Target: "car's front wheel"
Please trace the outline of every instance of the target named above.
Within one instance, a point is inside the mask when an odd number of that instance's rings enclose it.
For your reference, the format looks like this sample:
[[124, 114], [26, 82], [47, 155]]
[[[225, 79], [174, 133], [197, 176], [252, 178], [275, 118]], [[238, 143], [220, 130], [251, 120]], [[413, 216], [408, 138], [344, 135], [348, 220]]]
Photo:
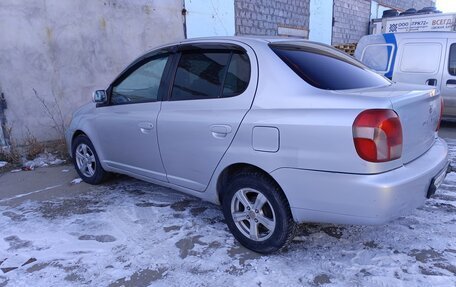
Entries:
[[91, 184], [98, 184], [104, 181], [108, 177], [108, 173], [103, 169], [100, 163], [98, 156], [92, 143], [89, 138], [85, 135], [79, 135], [73, 140], [72, 149], [72, 154], [74, 162], [74, 165], [79, 175], [84, 182]]
[[259, 172], [243, 172], [235, 176], [226, 189], [223, 197], [222, 208], [228, 227], [235, 237], [241, 244], [250, 249], [259, 253], [270, 253], [281, 249], [289, 243], [294, 237], [295, 225], [287, 199], [280, 188], [273, 180]]

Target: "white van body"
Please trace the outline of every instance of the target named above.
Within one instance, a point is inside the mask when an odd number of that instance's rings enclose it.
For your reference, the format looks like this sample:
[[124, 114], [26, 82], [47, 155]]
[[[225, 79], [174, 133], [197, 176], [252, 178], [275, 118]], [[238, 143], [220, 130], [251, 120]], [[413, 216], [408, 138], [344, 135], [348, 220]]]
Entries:
[[434, 86], [439, 88], [444, 99], [444, 117], [456, 117], [456, 32], [410, 32], [408, 33], [390, 33], [364, 36], [359, 42], [355, 53], [355, 57], [369, 67], [378, 73], [387, 77], [396, 82], [419, 84]]

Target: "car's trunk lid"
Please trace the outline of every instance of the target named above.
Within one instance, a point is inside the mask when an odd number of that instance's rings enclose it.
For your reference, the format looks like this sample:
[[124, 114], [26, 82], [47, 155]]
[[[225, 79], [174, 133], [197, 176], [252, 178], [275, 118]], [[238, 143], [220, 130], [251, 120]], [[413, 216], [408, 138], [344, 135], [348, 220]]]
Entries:
[[392, 109], [398, 114], [401, 122], [403, 135], [402, 160], [403, 164], [409, 163], [423, 154], [433, 145], [436, 137], [436, 129], [440, 116], [440, 97], [437, 91], [431, 87], [426, 88], [426, 86], [402, 84], [394, 84], [388, 87], [361, 89], [356, 91], [352, 90], [350, 93], [355, 93], [361, 96], [366, 96], [386, 98], [391, 102]]
[[440, 116], [440, 97], [436, 96], [434, 90], [419, 90], [390, 97], [393, 109], [398, 115], [401, 121], [403, 136], [403, 144], [402, 159], [404, 164], [408, 163], [425, 153], [434, 143], [436, 135], [436, 130]]

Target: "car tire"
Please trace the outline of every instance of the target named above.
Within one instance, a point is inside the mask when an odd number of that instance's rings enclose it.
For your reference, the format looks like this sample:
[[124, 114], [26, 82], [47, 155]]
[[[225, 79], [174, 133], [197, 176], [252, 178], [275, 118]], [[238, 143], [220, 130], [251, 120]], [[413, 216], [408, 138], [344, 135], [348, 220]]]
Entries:
[[288, 201], [281, 189], [275, 181], [267, 176], [259, 172], [242, 172], [237, 174], [224, 190], [222, 208], [227, 225], [234, 236], [242, 245], [251, 250], [256, 252], [265, 254], [274, 252], [282, 249], [289, 244], [294, 237], [296, 226], [292, 216]]
[[81, 179], [85, 182], [90, 184], [95, 185], [99, 184], [103, 182], [107, 179], [109, 174], [103, 169], [100, 163], [98, 156], [92, 143], [89, 138], [85, 135], [79, 135], [73, 140], [72, 147], [72, 155], [74, 163], [75, 168]]

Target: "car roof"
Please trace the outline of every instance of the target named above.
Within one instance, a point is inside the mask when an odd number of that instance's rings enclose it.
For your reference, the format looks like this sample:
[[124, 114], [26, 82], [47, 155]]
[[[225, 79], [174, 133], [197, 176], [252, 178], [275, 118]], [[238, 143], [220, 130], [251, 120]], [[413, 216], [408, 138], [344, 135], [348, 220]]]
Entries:
[[307, 39], [291, 37], [255, 36], [212, 36], [210, 37], [205, 37], [191, 38], [175, 42], [170, 43], [153, 48], [150, 52], [169, 47], [177, 45], [181, 45], [199, 43], [218, 42], [222, 43], [227, 42], [238, 42], [252, 46], [261, 45], [266, 45], [272, 43], [294, 44], [298, 44], [304, 46], [308, 45], [313, 46], [318, 45], [322, 47], [332, 47], [329, 45], [317, 42], [311, 41]]
[[197, 42], [214, 41], [238, 41], [248, 43], [248, 42], [273, 43], [271, 42], [286, 41], [292, 39], [294, 40], [309, 41], [304, 39], [298, 38], [291, 38], [264, 36], [212, 36], [210, 37], [203, 37], [191, 38], [183, 40], [179, 42], [180, 44]]

